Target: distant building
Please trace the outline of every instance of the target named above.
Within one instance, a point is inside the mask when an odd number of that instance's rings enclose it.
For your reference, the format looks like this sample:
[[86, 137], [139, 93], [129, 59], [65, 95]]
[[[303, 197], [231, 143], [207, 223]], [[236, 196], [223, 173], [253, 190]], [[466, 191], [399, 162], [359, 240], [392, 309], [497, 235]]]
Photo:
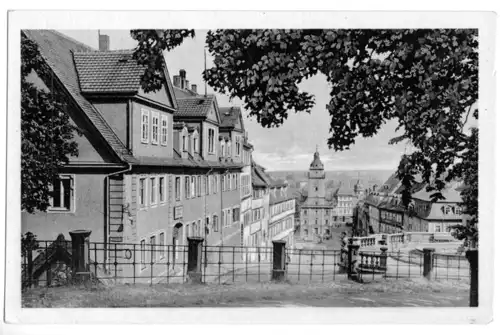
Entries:
[[300, 216], [300, 236], [305, 239], [310, 239], [325, 234], [330, 234], [330, 228], [332, 224], [332, 216], [334, 205], [333, 201], [327, 199], [325, 189], [325, 173], [323, 163], [321, 162], [319, 152], [316, 151], [308, 173], [308, 196], [304, 203], [302, 204]]

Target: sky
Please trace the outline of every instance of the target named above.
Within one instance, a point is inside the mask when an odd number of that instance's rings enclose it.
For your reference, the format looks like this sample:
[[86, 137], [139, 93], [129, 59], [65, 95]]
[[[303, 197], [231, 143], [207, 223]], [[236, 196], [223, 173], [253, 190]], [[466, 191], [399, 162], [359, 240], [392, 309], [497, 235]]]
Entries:
[[[291, 113], [288, 118], [281, 127], [268, 129], [261, 126], [244, 111], [244, 124], [254, 148], [253, 157], [256, 162], [270, 170], [307, 170], [317, 147], [326, 170], [396, 170], [401, 156], [408, 148], [405, 143], [399, 143], [395, 145], [388, 145], [389, 140], [399, 134], [395, 132], [397, 123], [393, 120], [383, 125], [378, 134], [370, 138], [358, 137], [349, 150], [336, 153], [333, 149], [328, 149], [327, 142], [329, 131], [330, 118], [326, 106], [330, 100], [328, 86], [324, 75], [317, 75], [300, 84], [299, 88], [314, 95], [316, 103], [310, 114], [306, 113]], [[170, 77], [179, 73], [180, 68], [186, 70], [186, 76], [190, 83], [198, 85], [198, 93], [204, 93], [204, 83], [202, 79], [202, 74], [204, 67], [204, 51], [206, 31], [196, 31], [196, 38], [188, 39], [180, 46], [169, 52], [164, 52]], [[131, 38], [128, 30], [103, 30], [99, 32], [110, 36], [110, 50], [135, 48], [136, 42]], [[94, 48], [98, 48], [98, 30], [62, 30], [61, 32]], [[237, 100], [230, 101], [228, 96], [216, 94], [219, 107], [234, 106], [244, 107], [241, 101]], [[213, 67], [213, 60], [207, 50], [207, 67]], [[209, 85], [206, 93], [211, 94], [215, 93]]]

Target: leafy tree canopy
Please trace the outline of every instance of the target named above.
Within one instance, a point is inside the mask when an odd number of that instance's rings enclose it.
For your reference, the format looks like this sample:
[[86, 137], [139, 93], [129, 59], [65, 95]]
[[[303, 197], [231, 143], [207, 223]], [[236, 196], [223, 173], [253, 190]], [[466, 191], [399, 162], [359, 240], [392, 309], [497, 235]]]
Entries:
[[[279, 127], [291, 112], [310, 112], [314, 104], [314, 96], [307, 92], [301, 92], [298, 86], [303, 80], [320, 73], [325, 75], [330, 88], [330, 102], [326, 108], [331, 116], [329, 146], [337, 151], [348, 149], [354, 143], [357, 136], [370, 137], [376, 134], [387, 121], [395, 119], [403, 133], [389, 142], [396, 143], [405, 140], [412, 144], [414, 152], [402, 156], [397, 173], [406, 190], [402, 193], [404, 204], [409, 205], [416, 174], [421, 176], [434, 200], [443, 199], [442, 192], [447, 182], [457, 179], [464, 180], [468, 186], [462, 193], [467, 213], [473, 217], [472, 224], [477, 223], [477, 182], [469, 179], [477, 175], [477, 147], [470, 146], [478, 132], [467, 133], [464, 126], [478, 97], [478, 31], [468, 29], [338, 30], [217, 30], [207, 32], [206, 43], [209, 51], [214, 58], [214, 66], [203, 73], [203, 77], [215, 91], [243, 101], [245, 109], [264, 127]], [[163, 75], [161, 51], [170, 50], [181, 44], [185, 38], [194, 36], [194, 30], [134, 30], [131, 35], [139, 42], [134, 57], [147, 67], [143, 79], [144, 90], [157, 90], [160, 86], [158, 79]], [[478, 113], [474, 109], [471, 116], [477, 119]]]
[[35, 210], [46, 211], [49, 205], [50, 191], [59, 169], [68, 162], [68, 156], [74, 156], [78, 155], [77, 144], [73, 141], [74, 131], [79, 131], [69, 123], [69, 117], [65, 112], [66, 104], [62, 95], [53, 88], [49, 92], [41, 89], [28, 80], [29, 76], [35, 73], [42, 79], [50, 78], [51, 74], [38, 50], [36, 43], [29, 39], [23, 33], [21, 43], [21, 159], [21, 208], [32, 214]]

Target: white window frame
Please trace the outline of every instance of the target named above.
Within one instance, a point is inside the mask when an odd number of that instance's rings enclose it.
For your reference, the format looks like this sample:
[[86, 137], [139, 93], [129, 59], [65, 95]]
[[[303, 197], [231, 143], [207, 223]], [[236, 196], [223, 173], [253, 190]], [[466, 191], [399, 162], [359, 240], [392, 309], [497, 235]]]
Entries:
[[[149, 137], [150, 123], [149, 110], [142, 108], [141, 109], [141, 143], [145, 143], [145, 144], [149, 143]], [[144, 120], [144, 117], [146, 117], [146, 120]]]
[[[208, 127], [207, 130], [207, 152], [210, 154], [214, 154], [215, 152], [215, 135], [216, 137], [215, 129], [211, 127]], [[212, 132], [213, 136], [211, 141], [210, 133]]]
[[[159, 113], [152, 110], [151, 115], [151, 143], [158, 146], [160, 134], [160, 120]], [[155, 130], [156, 128], [156, 132], [155, 134]], [[155, 123], [156, 120], [156, 125]]]
[[161, 132], [160, 130], [161, 145], [166, 146], [168, 143], [168, 116], [166, 115], [161, 115], [161, 125], [160, 123]]
[[[69, 209], [65, 207], [53, 207], [53, 198], [52, 195], [49, 199], [50, 205], [47, 211], [53, 213], [74, 213], [76, 209], [76, 198], [75, 194], [76, 190], [76, 180], [74, 174], [59, 174], [58, 177], [58, 182], [64, 179], [70, 179], [70, 190]], [[65, 189], [61, 188], [60, 194], [62, 202], [64, 198], [64, 190]]]
[[[149, 202], [152, 208], [158, 204], [158, 178], [155, 176], [153, 176], [153, 177], [146, 178], [149, 179], [150, 187], [149, 192]], [[154, 186], [153, 184], [154, 181]]]
[[[166, 189], [167, 183], [166, 184], [167, 176], [168, 175], [160, 175], [158, 178], [158, 200], [160, 204], [164, 204], [166, 203], [167, 195]], [[161, 199], [160, 194], [160, 184], [162, 184], [163, 194], [163, 199]], [[163, 178], [163, 183], [161, 183], [161, 179]]]
[[[139, 176], [138, 179], [137, 191], [138, 193], [137, 197], [139, 200], [139, 209], [141, 210], [147, 208], [148, 204], [148, 201], [147, 201], [149, 197], [148, 190], [148, 178], [145, 176]], [[141, 187], [140, 189], [141, 184], [141, 180], [144, 180], [144, 195], [143, 199], [144, 203], [142, 204], [140, 200], [141, 198], [141, 192], [140, 194]]]

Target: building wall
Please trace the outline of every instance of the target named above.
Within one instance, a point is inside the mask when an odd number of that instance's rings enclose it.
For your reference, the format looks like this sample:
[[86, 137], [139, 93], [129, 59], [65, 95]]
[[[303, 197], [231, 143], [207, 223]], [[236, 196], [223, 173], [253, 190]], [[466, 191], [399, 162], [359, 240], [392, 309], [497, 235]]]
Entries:
[[104, 242], [105, 236], [105, 174], [79, 174], [67, 173], [74, 176], [74, 210], [70, 212], [38, 212], [31, 214], [22, 211], [21, 220], [22, 233], [31, 232], [35, 234], [39, 240], [55, 240], [59, 234], [63, 234], [67, 240], [70, 240], [69, 231], [83, 229], [92, 231], [90, 238], [94, 242]]
[[[135, 102], [131, 103], [132, 111], [132, 151], [135, 157], [155, 157], [159, 158], [164, 157], [173, 157], [173, 114], [168, 112], [161, 111], [158, 109]], [[141, 142], [141, 117], [142, 119], [141, 110], [143, 109], [149, 111], [149, 138], [147, 143]], [[158, 144], [152, 144], [152, 117], [151, 112], [158, 112], [160, 118], [159, 121], [159, 139]], [[167, 117], [168, 123], [168, 130], [167, 134], [168, 138], [166, 146], [161, 144], [161, 117], [162, 115]]]
[[129, 112], [127, 109], [127, 101], [118, 102], [120, 101], [114, 101], [112, 102], [93, 102], [94, 107], [98, 110], [122, 142], [126, 145], [128, 144], [129, 136], [127, 129], [129, 125]]

